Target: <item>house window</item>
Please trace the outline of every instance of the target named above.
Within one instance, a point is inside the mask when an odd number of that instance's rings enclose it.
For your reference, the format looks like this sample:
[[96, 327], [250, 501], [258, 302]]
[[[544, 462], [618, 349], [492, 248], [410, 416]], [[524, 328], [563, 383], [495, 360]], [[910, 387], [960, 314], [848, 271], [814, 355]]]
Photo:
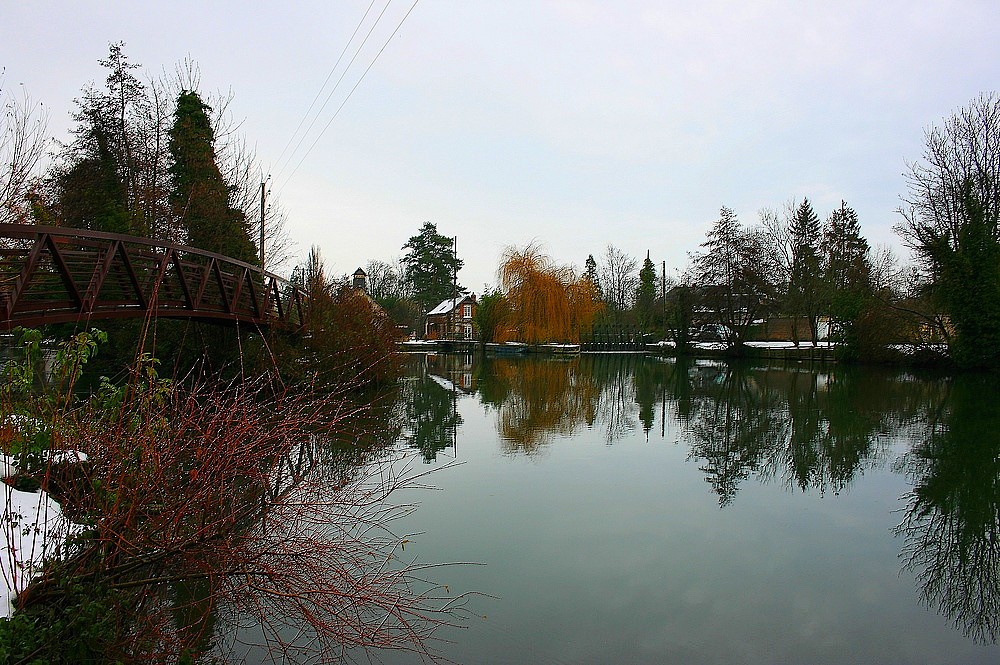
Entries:
[[467, 339], [471, 339], [472, 337], [472, 326], [468, 324], [464, 325], [464, 338]]
[[464, 318], [471, 318], [472, 314], [472, 308], [471, 304], [464, 304], [462, 312]]

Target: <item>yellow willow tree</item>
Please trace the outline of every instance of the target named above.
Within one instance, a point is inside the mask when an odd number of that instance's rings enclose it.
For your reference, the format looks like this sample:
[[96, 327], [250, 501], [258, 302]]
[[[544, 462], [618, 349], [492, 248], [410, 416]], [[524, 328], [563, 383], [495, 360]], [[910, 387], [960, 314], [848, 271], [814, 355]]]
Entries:
[[535, 242], [522, 249], [509, 245], [504, 251], [498, 273], [501, 289], [505, 292], [510, 311], [508, 327], [513, 335], [525, 342], [534, 344], [549, 342], [579, 342], [581, 331], [589, 329], [601, 306], [589, 281], [577, 277], [572, 267], [556, 265]]

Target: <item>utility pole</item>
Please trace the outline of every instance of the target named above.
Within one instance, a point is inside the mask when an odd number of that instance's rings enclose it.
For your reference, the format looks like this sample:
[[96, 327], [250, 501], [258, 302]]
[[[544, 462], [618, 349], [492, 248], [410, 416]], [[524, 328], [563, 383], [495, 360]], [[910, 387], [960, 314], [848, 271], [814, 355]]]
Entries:
[[665, 336], [667, 328], [667, 311], [665, 277], [665, 261], [662, 262], [661, 277], [661, 298], [663, 313], [663, 331]]
[[265, 204], [266, 194], [266, 182], [262, 180], [260, 197], [261, 203], [260, 230], [260, 266], [263, 274], [265, 271], [265, 212], [266, 208]]
[[457, 270], [455, 266], [457, 259], [457, 235], [453, 239], [453, 260], [452, 264], [453, 278], [452, 305], [449, 316], [450, 320], [449, 325], [449, 332], [453, 338], [457, 338], [455, 320], [457, 304]]

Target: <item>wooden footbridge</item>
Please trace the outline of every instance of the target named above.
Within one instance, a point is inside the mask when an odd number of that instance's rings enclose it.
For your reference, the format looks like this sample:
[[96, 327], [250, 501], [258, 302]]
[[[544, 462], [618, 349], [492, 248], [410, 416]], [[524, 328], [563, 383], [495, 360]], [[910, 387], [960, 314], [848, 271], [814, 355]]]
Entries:
[[145, 238], [78, 229], [20, 224], [0, 224], [0, 331], [25, 326], [72, 322], [83, 323], [97, 319], [144, 317], [195, 319], [221, 323], [245, 323], [260, 327], [281, 324], [296, 327], [302, 324], [305, 293], [280, 277], [233, 258], [177, 244]]

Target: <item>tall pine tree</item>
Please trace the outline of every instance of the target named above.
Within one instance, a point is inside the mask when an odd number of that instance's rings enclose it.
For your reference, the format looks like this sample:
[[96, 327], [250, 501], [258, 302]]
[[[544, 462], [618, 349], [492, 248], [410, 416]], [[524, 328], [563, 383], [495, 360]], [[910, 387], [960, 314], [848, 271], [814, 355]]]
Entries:
[[187, 232], [187, 241], [189, 245], [253, 263], [258, 261], [257, 248], [249, 236], [245, 214], [230, 204], [231, 192], [220, 171], [215, 150], [215, 137], [208, 114], [209, 108], [194, 91], [184, 91], [178, 97], [173, 127], [169, 131], [169, 150], [172, 161], [169, 170], [172, 188], [170, 202], [174, 216]]
[[639, 284], [636, 291], [636, 309], [640, 327], [648, 331], [652, 324], [656, 294], [656, 270], [648, 250], [647, 255], [639, 272]]
[[829, 313], [846, 356], [857, 357], [862, 352], [862, 319], [872, 303], [871, 271], [868, 242], [862, 237], [858, 217], [855, 211], [842, 202], [841, 206], [830, 215], [824, 230], [822, 243], [823, 273], [823, 284], [827, 290]]
[[464, 288], [458, 286], [456, 294], [455, 278], [464, 263], [456, 255], [452, 239], [438, 233], [436, 225], [426, 221], [418, 234], [410, 238], [401, 248], [409, 251], [403, 258], [407, 280], [411, 285], [413, 297], [425, 313], [447, 299], [465, 292]]
[[583, 278], [591, 283], [593, 287], [593, 291], [599, 300], [603, 302], [603, 293], [598, 272], [597, 264], [592, 254], [589, 254], [585, 262], [585, 268]]
[[798, 320], [804, 317], [807, 321], [811, 338], [815, 345], [817, 338], [818, 319], [823, 308], [821, 282], [820, 246], [821, 238], [821, 223], [807, 198], [798, 207], [791, 221], [790, 232], [792, 247], [791, 273], [788, 287], [787, 302], [788, 313], [793, 317], [793, 341], [798, 342]]

